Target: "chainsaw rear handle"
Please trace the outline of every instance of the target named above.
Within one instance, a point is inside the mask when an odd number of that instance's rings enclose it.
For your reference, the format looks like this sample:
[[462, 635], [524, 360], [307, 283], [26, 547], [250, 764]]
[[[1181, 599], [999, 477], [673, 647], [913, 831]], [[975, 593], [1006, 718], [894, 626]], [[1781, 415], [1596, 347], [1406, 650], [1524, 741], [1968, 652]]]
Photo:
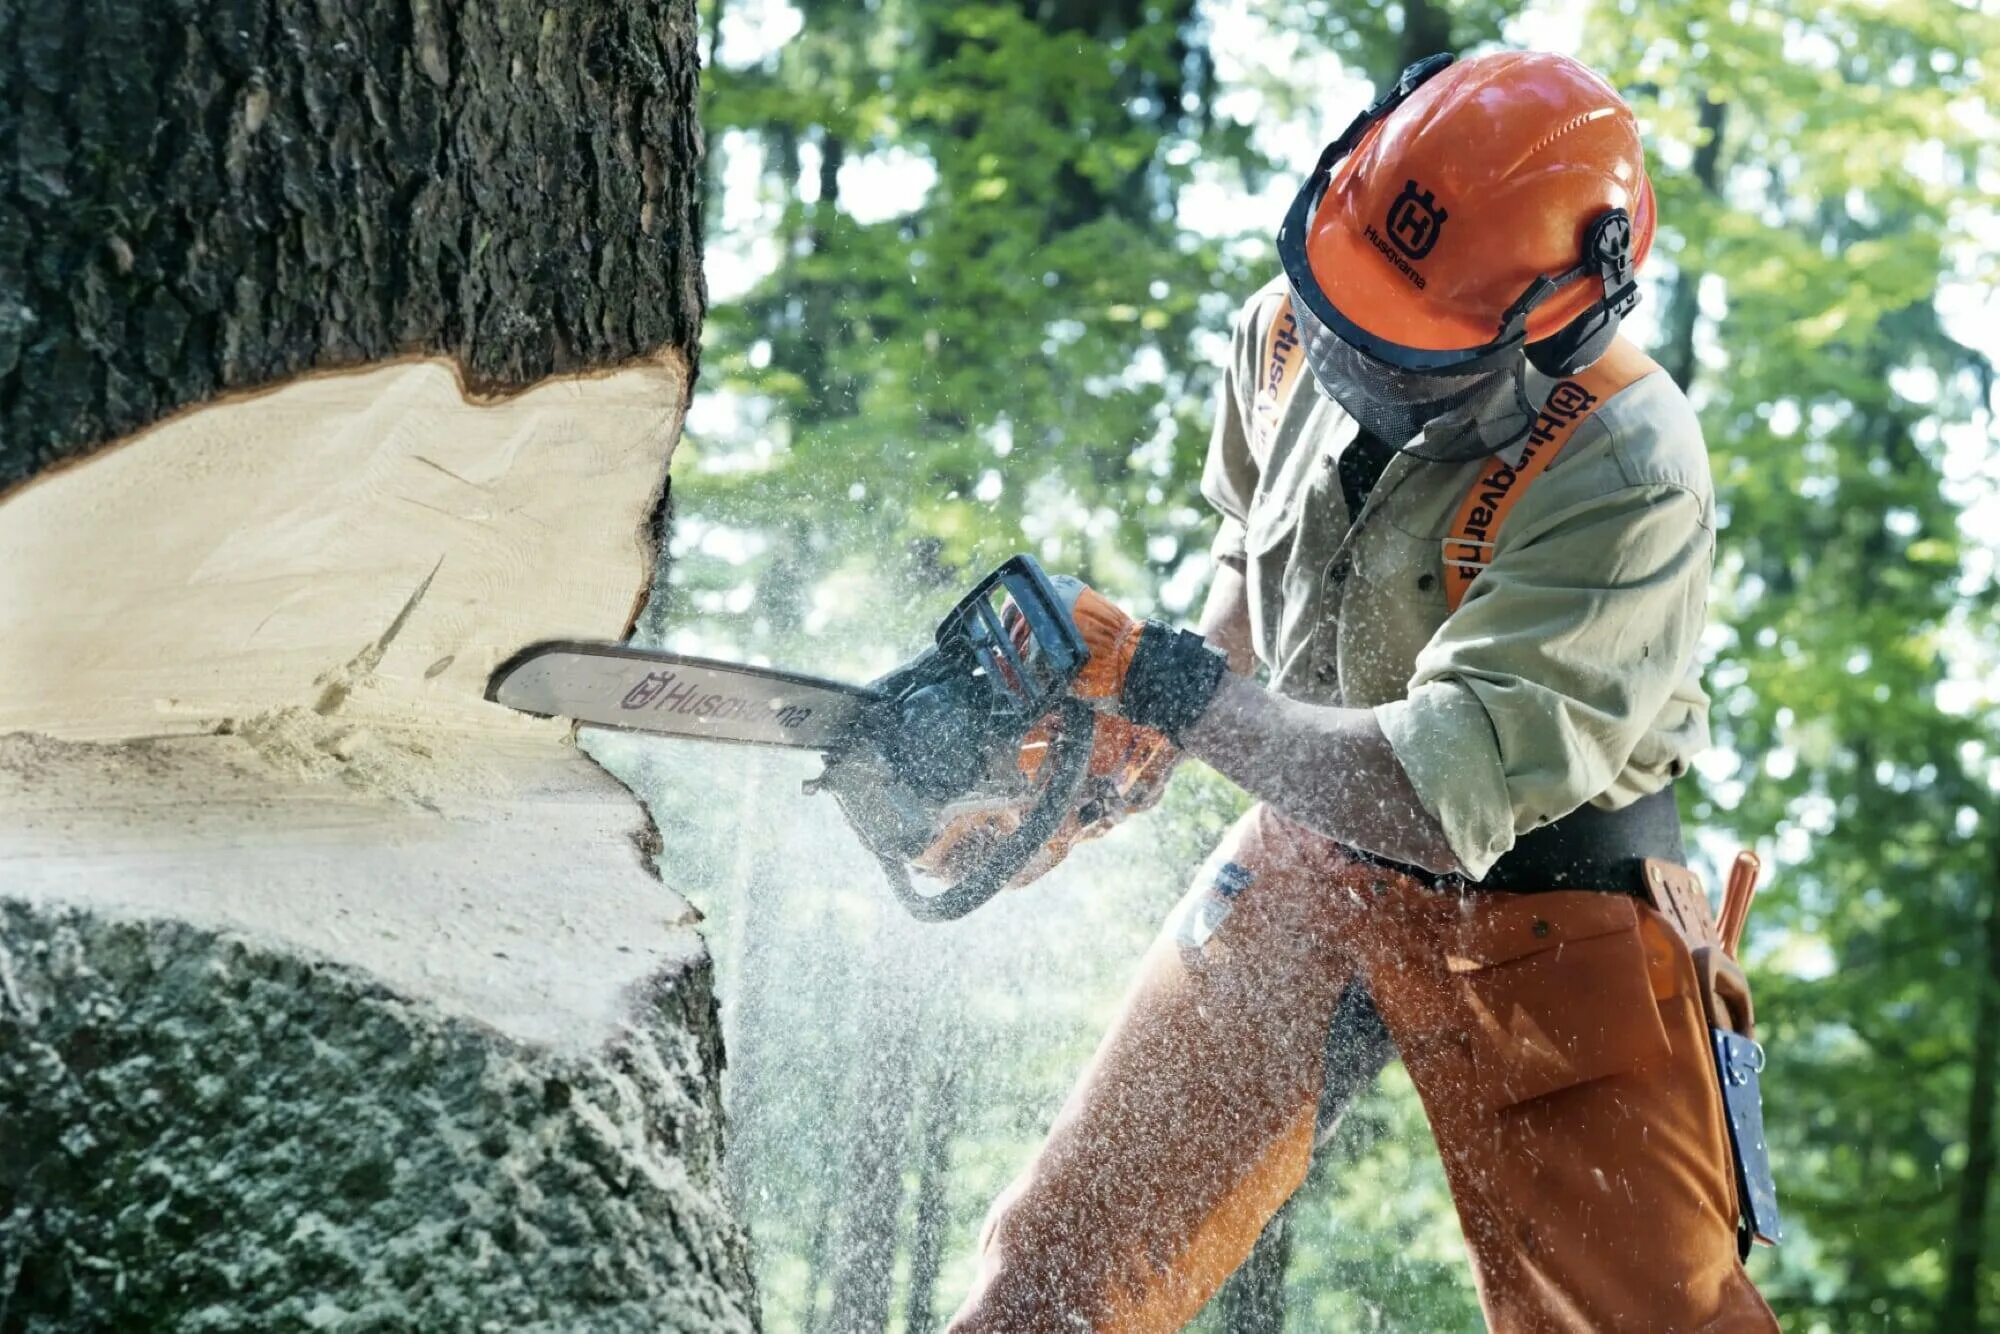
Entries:
[[933, 923], [957, 920], [985, 904], [1010, 882], [1044, 846], [1075, 807], [1095, 743], [1096, 714], [1082, 699], [1064, 699], [1056, 709], [1058, 728], [1041, 771], [1048, 776], [1034, 806], [1022, 822], [978, 868], [938, 894], [924, 895], [915, 888], [905, 863], [893, 857], [877, 854], [894, 896], [916, 920]]

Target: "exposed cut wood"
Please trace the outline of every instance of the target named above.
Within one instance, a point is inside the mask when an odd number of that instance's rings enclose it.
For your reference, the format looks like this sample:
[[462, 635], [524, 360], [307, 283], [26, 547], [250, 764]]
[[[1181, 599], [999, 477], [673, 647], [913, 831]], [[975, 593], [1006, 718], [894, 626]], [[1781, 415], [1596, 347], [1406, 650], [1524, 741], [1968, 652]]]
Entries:
[[268, 710], [303, 709], [347, 725], [453, 731], [520, 731], [529, 726], [480, 698], [490, 667], [531, 637], [604, 637], [622, 634], [652, 573], [650, 522], [685, 397], [686, 363], [671, 353], [653, 367], [551, 382], [492, 405], [467, 403], [449, 366], [431, 360], [308, 379], [270, 392], [202, 407], [18, 490], [0, 509], [0, 731], [27, 728], [74, 740], [207, 732], [231, 720], [247, 726]]
[[565, 723], [528, 719], [482, 700], [490, 668], [530, 638], [619, 634], [651, 572], [650, 517], [680, 415], [686, 373], [674, 356], [656, 367], [546, 384], [500, 404], [468, 404], [447, 365], [426, 361], [316, 379], [194, 411], [22, 489], [0, 508], [0, 731], [26, 734], [0, 745], [0, 856], [15, 896], [150, 913], [280, 938], [369, 968], [396, 985], [524, 1037], [563, 1044], [606, 1036], [624, 1016], [628, 991], [668, 959], [698, 957], [687, 906], [654, 880], [638, 846], [644, 818], [613, 781], [576, 754]]
[[0, 733], [23, 733], [0, 744], [0, 852], [12, 894], [256, 932], [362, 965], [409, 992], [527, 1038], [563, 1044], [604, 1038], [626, 1014], [629, 990], [668, 960], [699, 957], [689, 908], [650, 875], [642, 815], [613, 781], [576, 753], [566, 724], [524, 718], [481, 698], [490, 668], [530, 638], [619, 634], [651, 572], [650, 518], [680, 417], [686, 377], [678, 356], [653, 367], [546, 384], [498, 404], [467, 403], [448, 365], [418, 362], [324, 377], [196, 410], [21, 489], [0, 507]]
[[642, 1011], [651, 979], [703, 961], [693, 910], [650, 875], [649, 850], [634, 845], [641, 822], [626, 793], [604, 773], [549, 744], [509, 742], [480, 750], [484, 791], [438, 782], [424, 798], [369, 792], [335, 777], [279, 772], [242, 737], [210, 737], [79, 744], [21, 733], [0, 738], [0, 862], [8, 877], [7, 896], [33, 904], [88, 907], [108, 916], [166, 918], [292, 946], [366, 970], [402, 994], [555, 1051], [587, 1052], [617, 1036]]

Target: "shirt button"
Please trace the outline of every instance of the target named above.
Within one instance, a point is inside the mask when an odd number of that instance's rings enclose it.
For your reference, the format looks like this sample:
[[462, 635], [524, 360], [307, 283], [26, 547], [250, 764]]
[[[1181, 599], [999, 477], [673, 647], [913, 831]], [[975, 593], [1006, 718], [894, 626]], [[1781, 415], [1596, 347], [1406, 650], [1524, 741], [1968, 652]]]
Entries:
[[1330, 580], [1335, 584], [1344, 583], [1351, 573], [1351, 562], [1343, 558], [1334, 564], [1329, 573]]

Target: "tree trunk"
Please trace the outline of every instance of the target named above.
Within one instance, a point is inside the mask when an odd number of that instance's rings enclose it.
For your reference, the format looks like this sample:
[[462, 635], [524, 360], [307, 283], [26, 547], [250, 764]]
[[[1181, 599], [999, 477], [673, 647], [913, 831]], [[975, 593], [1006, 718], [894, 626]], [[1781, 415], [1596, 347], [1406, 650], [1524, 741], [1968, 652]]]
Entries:
[[1950, 1242], [1947, 1287], [1937, 1326], [1941, 1334], [1981, 1328], [1981, 1281], [1993, 1179], [1996, 1171], [1996, 1092], [2000, 1092], [2000, 839], [1995, 839], [1996, 854], [1991, 865], [1981, 968], [1983, 979], [1975, 1019], [1970, 1089], [1966, 1119], [1967, 1160], [1960, 1178], [1956, 1216]]
[[903, 1179], [914, 1074], [914, 1032], [906, 1017], [878, 1001], [883, 989], [876, 988], [877, 1001], [866, 1010], [883, 1026], [876, 1041], [859, 1046], [852, 1114], [847, 1123], [850, 1144], [833, 1259], [832, 1299], [824, 1329], [830, 1334], [881, 1334], [888, 1326], [903, 1197]]
[[1378, 87], [1387, 87], [1404, 68], [1429, 55], [1455, 50], [1451, 11], [1442, 4], [1429, 0], [1405, 0], [1403, 7], [1404, 19], [1399, 35], [1398, 67], [1378, 81]]
[[8, 59], [5, 117], [18, 164], [1, 203], [0, 399], [7, 407], [0, 485], [134, 431], [179, 408], [318, 369], [361, 366], [415, 350], [446, 355], [475, 392], [510, 393], [545, 377], [696, 348], [701, 313], [693, 7], [610, 0], [557, 10], [513, 0], [473, 6], [258, 0], [145, 4], [122, 0], [36, 5], [9, 0], [0, 10]]
[[827, 1269], [835, 1208], [830, 1191], [822, 1190], [815, 1193], [816, 1212], [804, 1256], [807, 1278], [804, 1300], [802, 1304], [802, 1327], [806, 1334], [820, 1334], [823, 1329], [819, 1314], [820, 1297], [827, 1285]]
[[961, 1108], [962, 1078], [953, 1056], [955, 1044], [946, 1043], [926, 1109], [917, 1162], [918, 1181], [911, 1247], [909, 1287], [905, 1323], [906, 1334], [928, 1334], [938, 1325], [935, 1307], [936, 1287], [946, 1249], [948, 1220], [946, 1188], [949, 1176], [950, 1149], [956, 1135]]
[[[1699, 317], [1699, 288], [1703, 273], [1685, 251], [1677, 257], [1675, 278], [1668, 293], [1664, 315], [1661, 365], [1685, 392], [1691, 385], [1697, 365], [1695, 335]], [[1710, 197], [1719, 195], [1721, 151], [1727, 120], [1727, 103], [1714, 96], [1702, 97], [1697, 123], [1702, 137], [1695, 146], [1692, 161], [1692, 177]]]
[[83, 0], [56, 6], [0, 4], [0, 487], [0, 883], [0, 1324], [54, 1327], [277, 1327], [396, 1316], [415, 1326], [753, 1328], [745, 1245], [720, 1188], [719, 1045], [708, 964], [689, 909], [650, 873], [656, 837], [628, 793], [576, 751], [570, 726], [513, 715], [482, 698], [491, 667], [530, 640], [624, 633], [656, 559], [665, 466], [685, 408], [701, 317], [696, 31], [692, 3], [596, 0], [569, 6], [332, 0]]
[[1218, 1294], [1224, 1334], [1282, 1334], [1286, 1312], [1285, 1278], [1290, 1258], [1290, 1233], [1288, 1222], [1291, 1205], [1287, 1205], [1266, 1225], [1251, 1253]]

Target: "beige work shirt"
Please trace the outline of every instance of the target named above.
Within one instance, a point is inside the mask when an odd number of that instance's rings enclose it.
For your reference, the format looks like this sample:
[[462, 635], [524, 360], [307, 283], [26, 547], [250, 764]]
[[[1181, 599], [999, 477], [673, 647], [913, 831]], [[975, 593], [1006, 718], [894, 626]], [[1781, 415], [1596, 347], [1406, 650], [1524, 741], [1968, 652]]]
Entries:
[[[1443, 585], [1444, 538], [1483, 461], [1445, 465], [1394, 455], [1358, 516], [1348, 515], [1336, 464], [1359, 427], [1300, 371], [1282, 412], [1256, 424], [1256, 394], [1268, 328], [1285, 296], [1282, 278], [1259, 291], [1240, 312], [1203, 479], [1203, 493], [1224, 517], [1213, 551], [1244, 561], [1253, 644], [1275, 690], [1304, 701], [1370, 708], [1467, 874], [1478, 878], [1525, 832], [1589, 803], [1614, 810], [1662, 788], [1707, 744], [1707, 699], [1693, 667], [1714, 555], [1714, 503], [1704, 443], [1694, 411], [1669, 376], [1657, 371], [1604, 400], [1519, 500], [1498, 536], [1491, 562], [1448, 615]], [[1530, 393], [1545, 392], [1551, 382], [1531, 373]]]

